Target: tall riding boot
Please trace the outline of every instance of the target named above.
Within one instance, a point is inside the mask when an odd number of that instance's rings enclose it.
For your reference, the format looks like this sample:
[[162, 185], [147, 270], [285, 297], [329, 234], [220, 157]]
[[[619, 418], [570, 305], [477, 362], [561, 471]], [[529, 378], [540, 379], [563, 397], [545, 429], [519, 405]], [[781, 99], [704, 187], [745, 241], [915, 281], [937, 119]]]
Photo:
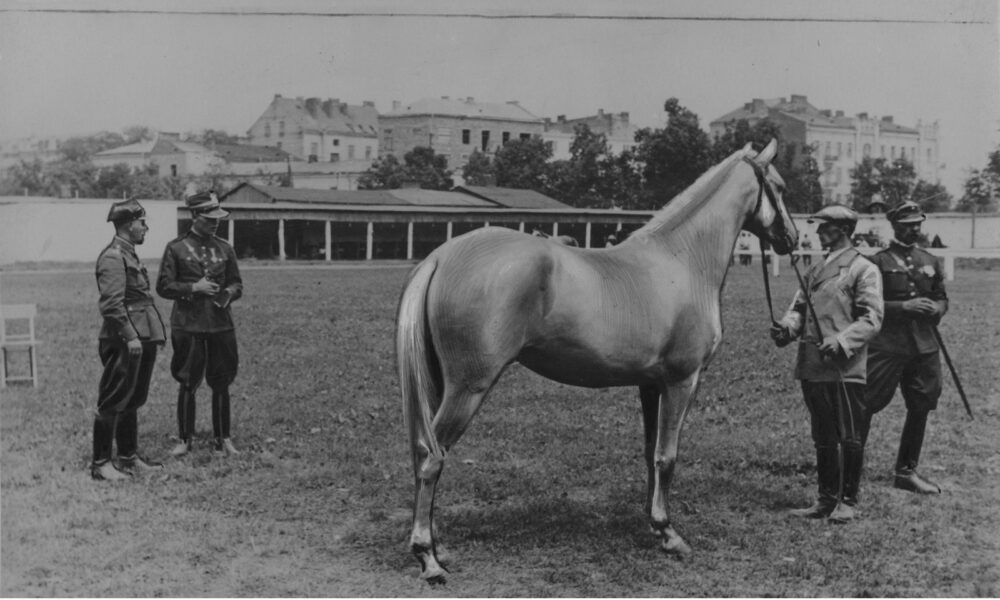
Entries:
[[818, 498], [812, 506], [801, 509], [793, 509], [788, 513], [792, 516], [815, 519], [828, 517], [837, 505], [840, 472], [838, 462], [838, 446], [816, 446], [816, 457], [818, 489]]
[[112, 481], [128, 479], [129, 475], [118, 470], [111, 461], [115, 426], [115, 417], [99, 415], [95, 417], [93, 428], [93, 459], [91, 465], [91, 477], [96, 480], [108, 480]]
[[928, 416], [926, 412], [908, 411], [902, 432], [895, 469], [894, 487], [905, 490], [925, 494], [937, 494], [941, 492], [940, 487], [936, 484], [917, 473], [916, 469], [918, 465]]
[[178, 393], [177, 410], [178, 426], [180, 442], [170, 453], [174, 456], [182, 456], [190, 451], [195, 428], [195, 395], [194, 390], [181, 386]]
[[843, 470], [843, 497], [841, 501], [829, 516], [829, 521], [837, 523], [845, 523], [856, 518], [855, 509], [858, 503], [860, 482], [863, 469], [864, 449], [859, 443], [848, 443], [844, 445]]
[[145, 458], [138, 453], [138, 433], [137, 410], [129, 410], [119, 415], [115, 432], [116, 441], [118, 449], [119, 465], [122, 470], [134, 474], [140, 471], [157, 470], [162, 469], [163, 464]]
[[230, 397], [228, 387], [221, 387], [212, 391], [212, 401], [213, 433], [215, 437], [215, 451], [230, 454], [239, 454], [230, 438], [230, 426], [231, 422], [230, 407]]

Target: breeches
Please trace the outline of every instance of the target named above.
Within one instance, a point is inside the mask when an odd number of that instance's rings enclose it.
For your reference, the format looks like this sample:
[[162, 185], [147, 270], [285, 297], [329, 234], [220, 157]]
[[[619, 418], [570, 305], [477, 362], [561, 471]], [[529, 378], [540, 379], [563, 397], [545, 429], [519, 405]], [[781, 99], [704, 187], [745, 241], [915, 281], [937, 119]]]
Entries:
[[802, 387], [804, 400], [810, 414], [812, 439], [817, 447], [834, 446], [843, 440], [846, 445], [863, 446], [867, 433], [869, 418], [864, 409], [862, 402], [865, 391], [865, 385], [860, 383], [846, 382], [817, 382], [802, 380]]
[[111, 417], [119, 413], [139, 408], [145, 404], [148, 396], [150, 382], [157, 353], [157, 343], [142, 342], [142, 354], [138, 357], [131, 357], [126, 342], [120, 340], [102, 339], [99, 342], [99, 355], [104, 368], [99, 385], [97, 412], [100, 417]]
[[864, 403], [869, 414], [873, 415], [884, 409], [891, 401], [898, 386], [901, 391], [908, 411], [926, 413], [936, 408], [942, 390], [940, 357], [937, 351], [925, 354], [907, 355], [876, 351], [870, 349], [867, 362], [867, 386]]
[[210, 389], [225, 388], [231, 384], [236, 376], [238, 368], [238, 352], [235, 331], [228, 331], [205, 333], [193, 333], [181, 331], [172, 331], [171, 338], [173, 352], [171, 371], [174, 379], [184, 387], [193, 391], [199, 386], [204, 378]]

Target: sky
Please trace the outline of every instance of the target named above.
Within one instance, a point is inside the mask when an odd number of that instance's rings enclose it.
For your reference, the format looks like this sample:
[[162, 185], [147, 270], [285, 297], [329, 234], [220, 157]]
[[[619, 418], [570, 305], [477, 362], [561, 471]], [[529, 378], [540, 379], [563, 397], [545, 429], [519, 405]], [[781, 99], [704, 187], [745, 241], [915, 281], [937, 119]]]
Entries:
[[627, 112], [638, 126], [663, 126], [663, 102], [673, 96], [700, 117], [702, 126], [751, 100], [804, 94], [816, 108], [891, 117], [900, 125], [939, 122], [945, 186], [957, 196], [969, 169], [984, 167], [987, 153], [1000, 146], [1000, 55], [997, 0], [772, 0], [578, 1], [556, 0], [286, 1], [182, 0], [115, 1], [111, 0], [7, 0], [0, 4], [0, 138], [77, 135], [143, 124], [164, 131], [186, 132], [212, 128], [244, 135], [275, 95], [334, 98], [356, 105], [370, 99], [382, 113], [390, 110], [394, 99], [406, 103], [426, 97], [469, 97], [488, 102], [516, 101], [538, 117], [582, 117], [598, 112]]

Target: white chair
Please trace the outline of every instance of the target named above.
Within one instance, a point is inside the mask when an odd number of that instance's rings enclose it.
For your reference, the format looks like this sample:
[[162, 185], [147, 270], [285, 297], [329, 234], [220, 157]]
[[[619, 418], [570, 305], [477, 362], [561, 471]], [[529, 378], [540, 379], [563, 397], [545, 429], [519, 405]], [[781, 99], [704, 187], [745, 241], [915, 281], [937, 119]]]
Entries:
[[[37, 311], [35, 304], [11, 304], [9, 305], [0, 305], [0, 351], [2, 355], [3, 364], [0, 370], [0, 387], [6, 387], [8, 381], [31, 381], [33, 386], [38, 387], [38, 368], [36, 350], [38, 342], [35, 336], [35, 318]], [[8, 354], [12, 352], [26, 352], [28, 360], [28, 374], [12, 376], [9, 373]], [[11, 331], [8, 324], [21, 323]]]

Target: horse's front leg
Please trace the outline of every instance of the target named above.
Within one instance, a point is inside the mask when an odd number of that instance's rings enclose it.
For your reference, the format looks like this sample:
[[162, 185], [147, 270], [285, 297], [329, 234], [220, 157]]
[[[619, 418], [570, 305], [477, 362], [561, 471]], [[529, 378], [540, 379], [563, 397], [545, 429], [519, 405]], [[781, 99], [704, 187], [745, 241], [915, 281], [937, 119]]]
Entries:
[[658, 535], [662, 537], [661, 548], [669, 554], [681, 556], [691, 553], [691, 549], [670, 523], [668, 507], [668, 492], [673, 477], [678, 456], [679, 439], [685, 416], [696, 391], [700, 372], [696, 372], [684, 380], [664, 386], [660, 399], [658, 414], [658, 427], [655, 448], [653, 452], [653, 478], [650, 516], [652, 530]]
[[645, 511], [647, 515], [651, 513], [655, 477], [654, 472], [654, 454], [656, 446], [659, 420], [659, 411], [660, 389], [656, 383], [639, 387], [643, 423], [644, 443], [644, 454], [647, 470], [647, 491], [645, 501]]

